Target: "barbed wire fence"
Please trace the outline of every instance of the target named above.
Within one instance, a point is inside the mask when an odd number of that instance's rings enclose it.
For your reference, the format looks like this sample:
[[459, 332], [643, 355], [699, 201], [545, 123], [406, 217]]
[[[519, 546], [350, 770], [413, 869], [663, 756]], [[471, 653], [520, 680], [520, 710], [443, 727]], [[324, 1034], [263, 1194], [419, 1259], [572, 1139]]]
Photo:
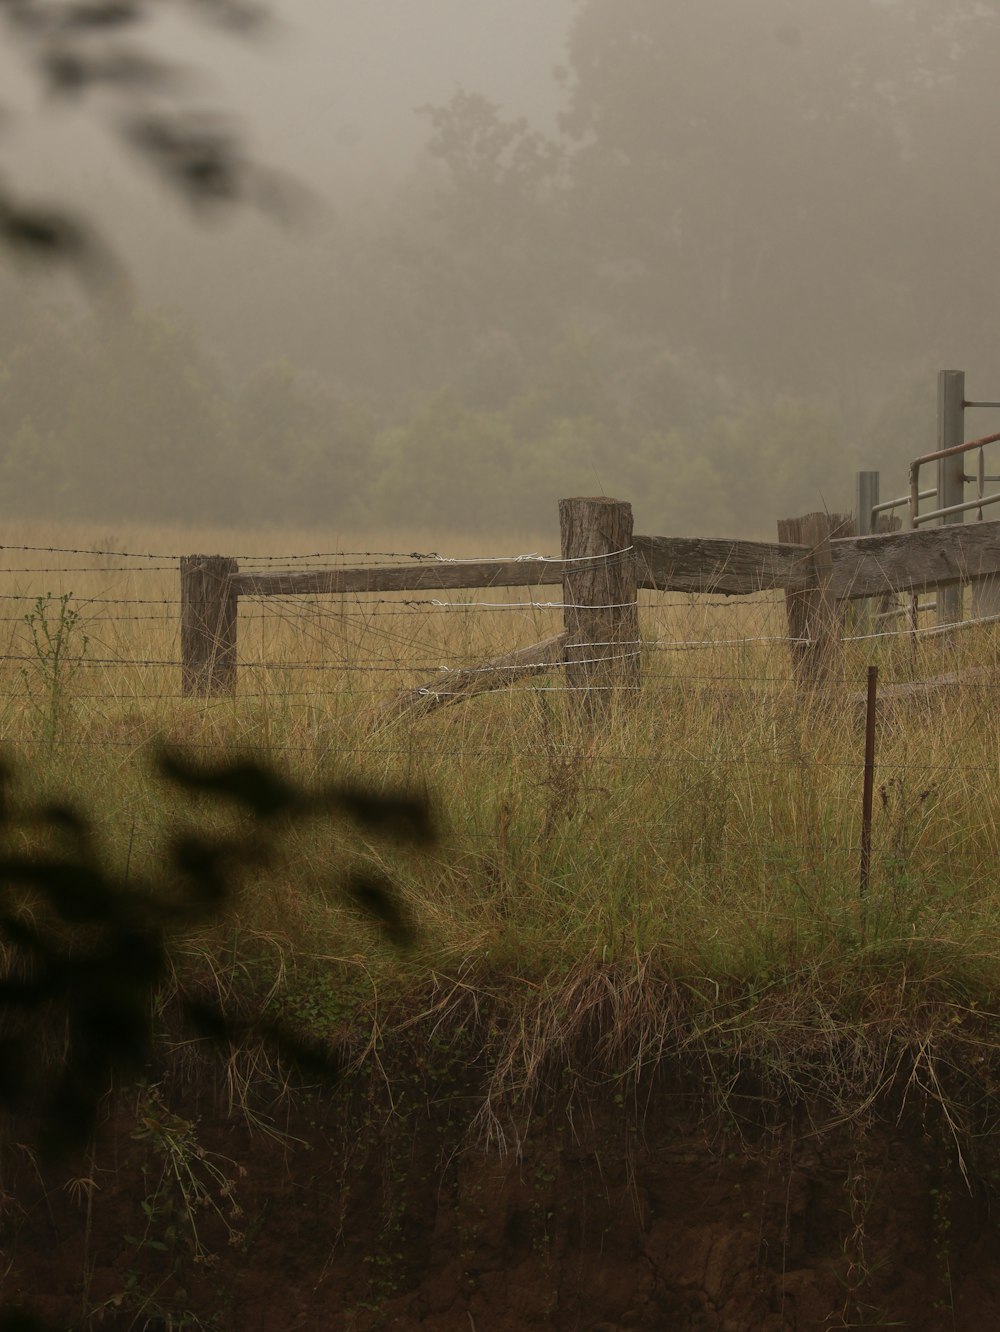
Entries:
[[[612, 623], [633, 605], [629, 600], [566, 599], [565, 588], [581, 568], [598, 567], [605, 579], [637, 557], [632, 542], [593, 552], [578, 550], [556, 556], [534, 552], [457, 558], [435, 551], [347, 550], [281, 554], [244, 553], [228, 559], [250, 585], [238, 595], [239, 651], [232, 654], [239, 699], [332, 699], [364, 693], [386, 700], [409, 686], [441, 703], [462, 696], [476, 676], [515, 693], [593, 695], [727, 684], [750, 688], [795, 686], [798, 675], [787, 654], [816, 646], [815, 638], [778, 631], [786, 594], [779, 588], [721, 599], [709, 592], [657, 607], [651, 595], [642, 606], [643, 621], [668, 618], [673, 633], [577, 637], [561, 648], [561, 664], [592, 671], [583, 683], [556, 677], [556, 662], [496, 659], [501, 649], [564, 626], [572, 615]], [[179, 701], [193, 692], [184, 685], [184, 594], [177, 574], [192, 557], [177, 552], [8, 544], [0, 546], [0, 632], [0, 699], [15, 701], [33, 670], [75, 672], [75, 698], [95, 702], [111, 693], [134, 702]], [[337, 591], [336, 578], [345, 573], [376, 588], [382, 576], [398, 569], [385, 561], [399, 561], [433, 585], [438, 571], [486, 571], [479, 594], [426, 595], [411, 587], [395, 591]], [[993, 614], [953, 624], [881, 629], [840, 635], [841, 644], [877, 647], [943, 637], [1000, 620]], [[531, 573], [532, 587], [561, 575], [564, 594], [556, 599], [491, 581], [493, 570]], [[762, 622], [758, 632], [708, 629], [720, 611]], [[654, 666], [682, 654], [709, 654], [713, 660], [700, 673]], [[639, 659], [644, 663], [641, 682], [598, 677]], [[301, 583], [303, 575], [313, 589], [286, 595], [258, 588], [265, 582]], [[676, 632], [700, 619], [701, 632]], [[842, 687], [857, 690], [860, 681], [844, 677]], [[209, 625], [210, 655], [216, 651], [214, 627]], [[419, 678], [433, 672], [440, 678], [422, 686]], [[502, 622], [497, 630], [481, 627], [488, 619]], [[330, 575], [330, 592], [322, 590], [323, 575]], [[778, 672], [774, 654], [786, 654]], [[722, 667], [720, 653], [734, 658]], [[214, 702], [207, 690], [201, 705]]]
[[[409, 675], [434, 671], [467, 675], [523, 671], [525, 667], [469, 663], [469, 634], [449, 644], [442, 634], [433, 642], [420, 629], [421, 620], [505, 617], [504, 641], [518, 638], [509, 632], [510, 624], [546, 628], [556, 612], [620, 612], [628, 603], [541, 599], [531, 594], [513, 599], [500, 588], [486, 597], [341, 594], [304, 596], [243, 593], [240, 598], [241, 652], [237, 665], [240, 672], [306, 672], [319, 675]], [[25, 632], [32, 620], [58, 614], [64, 596], [89, 640], [87, 653], [62, 652], [63, 663], [86, 669], [126, 668], [182, 671], [179, 641], [183, 605], [177, 574], [184, 555], [177, 553], [12, 545], [0, 547], [0, 624], [10, 625], [0, 667], [30, 665], [38, 656], [25, 645]], [[688, 637], [652, 637], [581, 640], [566, 647], [566, 659], [577, 665], [607, 664], [635, 656], [810, 646], [813, 640], [783, 632], [729, 634]], [[311, 573], [342, 570], [353, 560], [377, 575], [386, 559], [407, 560], [420, 567], [543, 563], [578, 566], [580, 560], [530, 554], [457, 558], [436, 553], [347, 550], [285, 555], [239, 555], [240, 572], [306, 566]], [[783, 611], [783, 601], [754, 594], [721, 601], [706, 595], [660, 608], [674, 620], [707, 620], [722, 612], [773, 618]], [[912, 643], [998, 623], [1000, 616], [988, 615], [946, 624], [878, 630], [841, 636], [842, 644]], [[794, 684], [795, 678], [715, 672], [683, 677], [672, 671], [668, 681], [738, 681]], [[266, 655], [267, 633], [253, 635], [253, 627], [282, 631], [301, 652], [271, 659]], [[59, 555], [85, 557], [82, 563], [55, 563], [44, 558]], [[36, 563], [5, 563], [11, 554], [39, 557]], [[600, 558], [603, 566], [632, 551], [628, 548]], [[566, 684], [546, 688], [574, 694], [584, 687]], [[656, 687], [657, 675], [648, 672], [641, 688]], [[177, 687], [147, 697], [180, 696]], [[538, 673], [551, 673], [551, 663], [539, 663]], [[155, 638], [159, 651], [141, 652]], [[655, 610], [651, 604], [643, 606], [644, 617]]]

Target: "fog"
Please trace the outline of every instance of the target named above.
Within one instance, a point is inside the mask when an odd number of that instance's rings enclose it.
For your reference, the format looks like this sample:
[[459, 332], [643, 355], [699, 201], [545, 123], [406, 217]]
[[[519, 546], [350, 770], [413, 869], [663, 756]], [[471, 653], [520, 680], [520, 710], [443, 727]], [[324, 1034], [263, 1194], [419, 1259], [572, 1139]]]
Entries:
[[[856, 467], [882, 468], [885, 488], [902, 494], [909, 459], [933, 444], [935, 371], [963, 367], [977, 396], [998, 397], [996, 171], [1000, 8], [980, 0], [716, 0], [340, 0], [293, 0], [255, 35], [237, 36], [171, 11], [121, 33], [89, 33], [89, 52], [138, 46], [184, 71], [175, 89], [96, 87], [82, 96], [54, 96], [35, 75], [32, 47], [11, 40], [0, 54], [0, 180], [21, 199], [54, 203], [93, 224], [130, 278], [116, 312], [69, 281], [0, 261], [0, 502], [11, 512], [112, 522], [119, 517], [385, 529], [406, 522], [444, 529], [552, 528], [558, 496], [601, 489], [633, 500], [644, 531], [771, 535], [777, 518], [819, 507], [848, 508]], [[121, 140], [121, 124], [151, 106], [180, 115], [211, 108], [239, 130], [258, 184], [231, 208], [195, 207]]]

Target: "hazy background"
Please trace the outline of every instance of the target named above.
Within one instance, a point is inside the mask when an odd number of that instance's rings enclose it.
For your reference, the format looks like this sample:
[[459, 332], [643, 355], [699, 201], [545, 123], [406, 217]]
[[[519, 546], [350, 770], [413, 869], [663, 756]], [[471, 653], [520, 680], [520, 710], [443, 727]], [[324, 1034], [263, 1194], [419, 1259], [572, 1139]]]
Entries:
[[903, 493], [909, 459], [933, 444], [935, 371], [965, 367], [976, 396], [1000, 397], [995, 331], [1000, 289], [998, 144], [1000, 9], [978, 0], [599, 0], [294, 0], [279, 7], [269, 34], [242, 42], [167, 11], [129, 38], [188, 69], [185, 105], [221, 108], [240, 125], [257, 157], [308, 186], [312, 200], [285, 223], [249, 210], [197, 217], [123, 149], [112, 132], [119, 109], [106, 95], [71, 103], [45, 94], [12, 48], [0, 51], [0, 171], [23, 194], [65, 201], [99, 224], [133, 275], [132, 299], [114, 314], [62, 277], [41, 280], [0, 265], [0, 504], [7, 514], [309, 524], [553, 530], [560, 495], [602, 492], [632, 499], [643, 531], [771, 535], [776, 518], [818, 507], [849, 508], [855, 468], [881, 467], [886, 489]]

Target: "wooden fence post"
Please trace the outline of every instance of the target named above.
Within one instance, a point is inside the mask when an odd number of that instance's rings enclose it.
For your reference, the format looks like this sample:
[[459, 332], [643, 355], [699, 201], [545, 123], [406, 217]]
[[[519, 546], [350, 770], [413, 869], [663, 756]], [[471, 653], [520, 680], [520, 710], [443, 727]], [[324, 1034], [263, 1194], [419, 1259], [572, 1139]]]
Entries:
[[182, 691], [187, 696], [234, 695], [236, 688], [237, 619], [238, 597], [232, 586], [232, 579], [238, 572], [238, 562], [231, 557], [195, 555], [180, 558]]
[[636, 699], [641, 679], [641, 647], [638, 618], [636, 561], [633, 551], [633, 518], [631, 504], [603, 497], [560, 500], [561, 550], [563, 560], [581, 562], [565, 566], [563, 578], [564, 623], [567, 636], [565, 651], [566, 676], [569, 687], [581, 691], [575, 699], [593, 717], [608, 709], [615, 688], [627, 689]]
[[832, 575], [831, 535], [848, 536], [853, 525], [850, 518], [822, 513], [813, 513], [797, 519], [778, 520], [778, 537], [780, 542], [808, 546], [812, 557], [804, 564], [802, 586], [785, 592], [791, 655], [796, 676], [802, 684], [814, 685], [822, 682], [829, 672], [841, 634], [841, 608], [828, 589]]

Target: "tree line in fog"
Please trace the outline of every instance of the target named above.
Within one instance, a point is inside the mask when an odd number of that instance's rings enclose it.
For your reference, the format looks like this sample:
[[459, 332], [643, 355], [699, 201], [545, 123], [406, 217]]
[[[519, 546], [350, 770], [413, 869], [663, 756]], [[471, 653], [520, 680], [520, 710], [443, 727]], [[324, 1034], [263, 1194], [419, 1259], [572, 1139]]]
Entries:
[[[672, 0], [581, 0], [561, 71], [563, 112], [557, 134], [546, 134], [470, 89], [422, 111], [427, 151], [405, 182], [362, 210], [347, 201], [328, 228], [265, 272], [245, 273], [270, 292], [272, 320], [257, 359], [235, 365], [198, 327], [197, 297], [186, 301], [190, 315], [144, 310], [110, 318], [84, 308], [40, 308], [36, 290], [10, 278], [0, 296], [0, 496], [10, 509], [103, 518], [123, 511], [166, 519], [549, 527], [560, 494], [603, 491], [632, 498], [651, 530], [769, 533], [777, 516], [847, 501], [854, 467], [879, 466], [904, 489], [906, 463], [933, 438], [933, 372], [954, 365], [988, 378], [998, 297], [997, 178], [990, 164], [1000, 106], [992, 85], [1000, 56], [1000, 13], [992, 3], [925, 0], [720, 0], [709, 7]], [[205, 295], [239, 320], [237, 281]]]

